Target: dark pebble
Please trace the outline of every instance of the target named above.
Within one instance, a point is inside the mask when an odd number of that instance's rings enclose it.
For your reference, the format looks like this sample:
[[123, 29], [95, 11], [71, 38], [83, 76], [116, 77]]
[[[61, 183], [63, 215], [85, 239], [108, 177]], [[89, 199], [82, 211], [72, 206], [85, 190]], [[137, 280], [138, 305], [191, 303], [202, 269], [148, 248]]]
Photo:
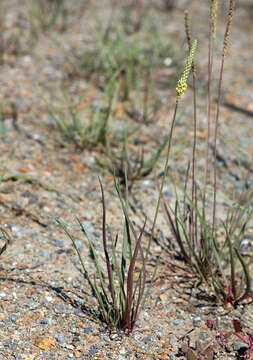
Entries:
[[253, 239], [253, 238], [252, 234], [245, 234], [244, 237], [244, 239]]
[[76, 336], [74, 338], [73, 336], [72, 342], [75, 343], [80, 341], [80, 338]]

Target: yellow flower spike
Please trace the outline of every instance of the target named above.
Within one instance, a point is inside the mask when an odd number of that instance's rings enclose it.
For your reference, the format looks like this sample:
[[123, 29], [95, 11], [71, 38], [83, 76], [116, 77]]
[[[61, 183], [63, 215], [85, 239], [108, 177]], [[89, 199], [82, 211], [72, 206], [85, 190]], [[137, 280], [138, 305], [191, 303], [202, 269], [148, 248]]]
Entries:
[[187, 88], [187, 82], [188, 78], [192, 65], [197, 44], [197, 40], [194, 40], [191, 47], [189, 55], [187, 59], [186, 65], [183, 73], [181, 77], [178, 81], [177, 88], [176, 87], [177, 96], [178, 100], [184, 94]]
[[212, 6], [211, 8], [211, 12], [212, 28], [212, 34], [214, 40], [216, 36], [216, 30], [217, 16], [218, 10], [219, 0], [213, 0]]

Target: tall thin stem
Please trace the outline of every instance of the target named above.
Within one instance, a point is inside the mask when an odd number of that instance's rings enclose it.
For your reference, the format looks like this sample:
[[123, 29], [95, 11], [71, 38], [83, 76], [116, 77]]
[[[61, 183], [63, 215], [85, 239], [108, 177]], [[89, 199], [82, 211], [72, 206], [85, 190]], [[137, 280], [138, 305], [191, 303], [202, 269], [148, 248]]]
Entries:
[[212, 56], [213, 52], [212, 39], [212, 32], [213, 24], [211, 16], [212, 9], [212, 5], [211, 4], [210, 13], [209, 33], [208, 38], [208, 81], [207, 102], [207, 137], [206, 144], [205, 165], [205, 174], [204, 181], [203, 202], [203, 213], [205, 210], [206, 194], [206, 190], [209, 174], [209, 159], [210, 137], [210, 133], [211, 111], [211, 86], [212, 64]]
[[[197, 131], [197, 99], [196, 78], [196, 74], [195, 65], [193, 62], [193, 69], [192, 67], [193, 73], [193, 93], [194, 113], [194, 137], [193, 141], [192, 162], [192, 204], [195, 204], [196, 207], [195, 198], [195, 193], [196, 189], [195, 184], [195, 165], [196, 155], [197, 135], [196, 137]], [[191, 211], [191, 233], [193, 244], [194, 246], [194, 210], [192, 206]]]
[[217, 166], [216, 162], [217, 150], [217, 139], [218, 135], [219, 119], [220, 110], [221, 98], [221, 89], [223, 73], [225, 57], [222, 55], [221, 65], [220, 72], [218, 90], [218, 96], [217, 107], [215, 123], [214, 145], [214, 161], [213, 159], [214, 165], [213, 164], [214, 169], [213, 188], [213, 208], [212, 229], [212, 235], [214, 235], [214, 233], [216, 222], [216, 202], [217, 182]]
[[179, 100], [185, 92], [187, 88], [187, 81], [191, 68], [192, 70], [192, 65], [194, 58], [195, 51], [197, 46], [197, 40], [194, 40], [188, 55], [185, 67], [182, 75], [178, 81], [176, 89], [177, 97], [176, 95], [176, 100], [173, 117], [170, 132], [167, 151], [164, 172], [158, 198], [155, 214], [152, 227], [151, 234], [149, 241], [145, 259], [147, 258], [150, 248], [151, 242], [154, 236], [154, 231], [160, 206], [165, 180], [167, 175], [168, 165], [171, 148], [172, 140], [175, 124], [176, 117], [178, 106]]
[[[192, 63], [193, 91], [193, 95], [194, 117], [194, 125], [193, 123], [194, 131], [193, 145], [192, 158], [192, 188], [191, 190], [192, 202], [196, 207], [195, 200], [195, 161], [196, 157], [197, 131], [197, 98], [196, 77], [196, 66], [194, 60]], [[185, 29], [188, 45], [188, 46], [190, 52], [192, 45], [192, 38], [191, 36], [189, 23], [188, 12], [185, 12]], [[196, 239], [194, 235], [194, 224], [195, 220], [194, 215], [194, 208], [192, 205], [191, 209], [191, 213], [190, 234], [193, 244], [193, 248], [196, 247], [194, 243]]]
[[152, 240], [154, 236], [154, 232], [156, 224], [158, 213], [159, 210], [162, 197], [163, 190], [168, 169], [169, 158], [171, 149], [172, 140], [175, 124], [176, 117], [178, 106], [178, 105], [179, 100], [177, 96], [172, 121], [170, 132], [169, 140], [167, 150], [165, 163], [163, 176], [158, 197], [156, 209], [154, 218], [151, 231], [151, 237], [149, 241], [147, 250], [146, 255], [147, 258], [150, 249], [151, 241]]
[[218, 90], [218, 97], [216, 115], [215, 125], [214, 146], [214, 168], [213, 191], [213, 208], [212, 231], [212, 235], [214, 235], [215, 228], [216, 224], [216, 203], [217, 181], [217, 166], [216, 162], [217, 150], [217, 139], [218, 133], [219, 119], [221, 99], [221, 89], [223, 73], [225, 58], [227, 52], [230, 34], [232, 22], [233, 12], [234, 10], [235, 0], [230, 0], [229, 12], [228, 13], [226, 29], [224, 37], [223, 48], [220, 71]]

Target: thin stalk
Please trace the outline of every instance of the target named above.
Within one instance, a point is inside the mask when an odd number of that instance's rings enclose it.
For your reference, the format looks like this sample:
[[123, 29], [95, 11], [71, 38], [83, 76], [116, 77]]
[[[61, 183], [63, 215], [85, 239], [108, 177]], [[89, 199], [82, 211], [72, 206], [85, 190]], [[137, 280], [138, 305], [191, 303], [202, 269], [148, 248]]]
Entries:
[[187, 81], [190, 71], [192, 68], [192, 64], [194, 57], [195, 52], [197, 45], [197, 40], [194, 40], [191, 47], [186, 63], [185, 68], [181, 77], [178, 81], [176, 89], [176, 93], [177, 93], [174, 111], [170, 132], [165, 164], [163, 176], [158, 198], [155, 214], [151, 231], [151, 236], [149, 240], [146, 255], [146, 259], [150, 249], [151, 241], [154, 236], [154, 231], [160, 206], [166, 176], [167, 176], [168, 165], [171, 148], [173, 133], [174, 133], [175, 123], [178, 106], [179, 100], [185, 92], [187, 88]]
[[217, 150], [217, 139], [218, 135], [219, 119], [220, 112], [221, 96], [221, 89], [223, 73], [224, 66], [224, 62], [225, 58], [223, 54], [221, 64], [219, 80], [218, 91], [217, 111], [216, 112], [215, 126], [214, 143], [214, 155], [213, 159], [214, 165], [213, 164], [214, 169], [213, 186], [213, 206], [212, 227], [212, 234], [214, 234], [215, 227], [216, 223], [216, 202], [217, 182], [217, 166], [216, 162]]
[[153, 60], [152, 56], [150, 56], [149, 65], [146, 71], [146, 75], [144, 92], [144, 96], [143, 103], [144, 101], [143, 117], [142, 119], [143, 123], [146, 123], [148, 119], [148, 107], [150, 92], [150, 85], [152, 78], [152, 74]]
[[148, 243], [148, 247], [146, 253], [146, 258], [147, 258], [150, 248], [151, 244], [151, 240], [152, 240], [154, 236], [154, 232], [158, 215], [158, 213], [160, 206], [164, 186], [166, 177], [167, 176], [168, 166], [171, 148], [172, 140], [175, 124], [176, 117], [178, 106], [179, 101], [177, 97], [176, 101], [172, 121], [169, 138], [165, 163], [163, 176], [159, 193], [158, 198], [155, 214], [152, 226], [151, 232], [151, 236]]
[[[195, 66], [193, 62], [193, 68], [192, 66], [193, 74], [193, 89], [194, 117], [194, 137], [193, 141], [192, 162], [192, 202], [196, 201], [195, 200], [195, 163], [196, 157], [197, 133], [197, 98], [196, 79], [196, 75]], [[192, 227], [191, 231], [192, 241], [194, 241], [194, 230], [195, 226], [194, 221], [194, 211], [192, 207], [191, 210], [191, 227]]]
[[4, 53], [5, 49], [4, 34], [4, 22], [3, 7], [2, 0], [0, 3], [0, 64], [1, 66], [4, 62]]
[[207, 137], [206, 144], [205, 165], [204, 187], [203, 196], [203, 212], [205, 208], [206, 196], [206, 190], [209, 174], [209, 158], [210, 140], [210, 136], [211, 114], [211, 91], [212, 73], [212, 69], [213, 47], [213, 36], [212, 38], [213, 27], [212, 14], [213, 0], [212, 0], [212, 4], [210, 8], [209, 35], [208, 33], [208, 80], [207, 101]]
[[233, 13], [235, 2], [235, 0], [230, 0], [230, 4], [226, 29], [224, 37], [223, 48], [221, 63], [219, 80], [218, 89], [218, 99], [217, 104], [215, 124], [214, 147], [214, 168], [213, 191], [213, 207], [212, 230], [212, 234], [214, 234], [215, 227], [216, 223], [216, 203], [217, 181], [217, 166], [216, 162], [217, 150], [217, 141], [219, 122], [220, 109], [221, 99], [221, 87], [222, 83], [223, 73], [225, 58], [227, 51], [229, 39], [231, 28]]
[[[192, 195], [192, 203], [194, 203], [195, 197], [195, 161], [196, 157], [197, 129], [197, 98], [196, 77], [196, 66], [194, 60], [192, 63], [193, 91], [193, 95], [194, 117], [194, 126], [193, 124], [194, 130], [193, 146], [192, 157], [192, 191], [191, 189]], [[192, 38], [191, 36], [189, 23], [188, 12], [185, 12], [185, 28], [187, 40], [189, 51], [191, 50], [192, 44]], [[190, 218], [191, 216], [190, 232], [191, 240], [193, 243], [193, 248], [194, 246], [194, 230], [195, 226], [194, 221], [194, 210], [191, 206], [191, 213]]]

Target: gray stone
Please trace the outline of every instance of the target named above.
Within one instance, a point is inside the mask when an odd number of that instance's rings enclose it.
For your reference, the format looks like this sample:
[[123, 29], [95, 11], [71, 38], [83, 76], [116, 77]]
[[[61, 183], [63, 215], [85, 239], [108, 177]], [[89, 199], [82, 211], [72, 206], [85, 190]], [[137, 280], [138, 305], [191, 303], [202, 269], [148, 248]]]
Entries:
[[91, 346], [91, 347], [89, 351], [89, 354], [92, 355], [94, 355], [97, 351], [98, 349], [96, 345], [95, 345]]
[[53, 245], [57, 247], [59, 247], [63, 248], [64, 246], [64, 245], [63, 241], [59, 240], [53, 240], [51, 241], [52, 245]]
[[61, 314], [66, 313], [66, 309], [64, 305], [60, 304], [57, 304], [55, 307], [54, 311], [56, 312], [54, 313]]
[[64, 346], [62, 347], [66, 346], [67, 342], [67, 341], [64, 336], [58, 336], [57, 338], [56, 336], [56, 341], [61, 345], [59, 346]]
[[240, 340], [236, 340], [233, 344], [233, 347], [234, 351], [241, 352], [243, 352], [247, 350], [248, 348], [249, 350], [249, 346], [247, 344]]
[[68, 330], [73, 334], [75, 334], [77, 330], [76, 327], [72, 326], [74, 327], [72, 327]]
[[249, 244], [249, 241], [245, 239], [243, 240], [242, 241], [240, 246], [242, 251], [244, 251], [248, 248]]
[[87, 327], [83, 329], [83, 332], [86, 334], [88, 334], [92, 332], [93, 330], [91, 326], [89, 327]]
[[193, 326], [196, 327], [200, 327], [201, 323], [201, 317], [199, 316], [197, 316], [193, 318]]
[[83, 242], [80, 240], [76, 240], [75, 243], [78, 250], [82, 250], [84, 246]]

